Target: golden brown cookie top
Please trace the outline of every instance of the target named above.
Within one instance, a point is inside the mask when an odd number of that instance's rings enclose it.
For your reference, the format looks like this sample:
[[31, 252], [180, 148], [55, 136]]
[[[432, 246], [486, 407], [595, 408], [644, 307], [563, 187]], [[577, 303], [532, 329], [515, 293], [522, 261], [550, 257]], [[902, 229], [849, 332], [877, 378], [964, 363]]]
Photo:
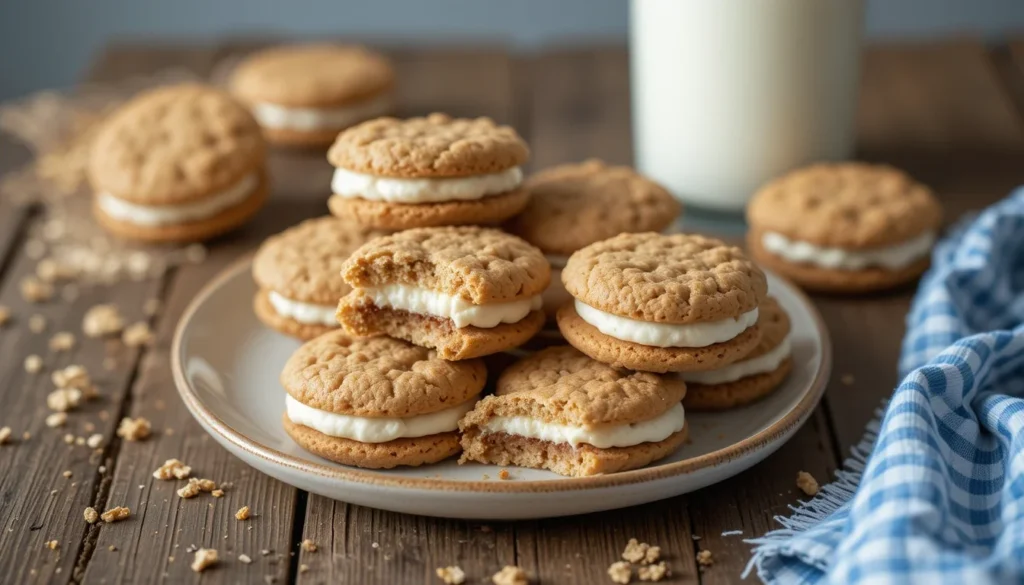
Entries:
[[496, 395], [480, 402], [465, 420], [470, 424], [480, 424], [492, 417], [526, 416], [546, 422], [575, 426], [623, 425], [645, 421], [660, 416], [682, 400], [686, 392], [686, 385], [681, 379], [615, 368], [592, 359], [569, 345], [547, 348], [517, 362], [504, 371], [497, 383]]
[[766, 296], [767, 285], [765, 275], [740, 249], [713, 238], [684, 234], [663, 235], [650, 233], [625, 234], [587, 246], [572, 255], [562, 273], [562, 280], [570, 294], [584, 303], [605, 312], [642, 321], [680, 324], [718, 320], [737, 316], [756, 308]]
[[507, 230], [535, 245], [548, 254], [567, 256], [590, 244], [622, 233], [662, 231], [674, 222], [681, 208], [677, 201], [659, 184], [639, 174], [633, 168], [622, 166], [608, 166], [600, 160], [589, 160], [582, 163], [559, 165], [534, 174], [522, 186], [531, 196], [530, 202], [524, 211], [508, 223]]
[[524, 164], [529, 159], [529, 148], [512, 127], [497, 124], [489, 118], [456, 119], [444, 114], [435, 113], [428, 116], [405, 119], [386, 117], [365, 122], [341, 132], [328, 153], [328, 161], [336, 167], [373, 175], [411, 178], [426, 177], [454, 177], [495, 173]]
[[469, 226], [452, 227], [416, 228], [377, 238], [365, 244], [355, 251], [343, 267], [342, 276], [351, 287], [367, 288], [392, 284], [404, 284], [462, 298], [474, 304], [496, 303], [524, 299], [541, 293], [550, 282], [550, 266], [541, 251], [519, 238], [498, 230]]
[[261, 246], [254, 259], [253, 266], [253, 277], [260, 287], [274, 291], [285, 297], [296, 301], [334, 306], [350, 289], [341, 276], [342, 266], [354, 250], [380, 233], [366, 230], [355, 223], [329, 216], [305, 221], [267, 239]]
[[394, 75], [391, 65], [384, 56], [360, 46], [333, 44], [301, 44], [273, 47], [257, 52], [241, 62], [233, 73], [230, 83], [235, 94], [248, 102], [266, 102], [284, 106], [305, 107], [342, 106], [363, 101], [391, 90], [394, 84]]
[[886, 246], [904, 242], [926, 232], [938, 230], [942, 220], [942, 209], [930, 189], [893, 166], [852, 163], [817, 164], [794, 171], [772, 181], [758, 191], [747, 206], [747, 217], [751, 226], [761, 231], [777, 232], [788, 238], [823, 246], [857, 249]]
[[758, 345], [747, 355], [743, 359], [752, 359], [766, 354], [779, 346], [791, 331], [791, 323], [788, 315], [775, 298], [768, 296], [758, 308], [758, 318], [757, 325], [761, 333], [761, 339]]
[[334, 413], [366, 417], [408, 417], [440, 411], [467, 402], [480, 393], [486, 380], [486, 370], [482, 360], [442, 361], [433, 351], [388, 337], [351, 338], [340, 331], [332, 331], [312, 340], [300, 347], [287, 362], [281, 374], [281, 383], [292, 397], [307, 406]]
[[233, 186], [263, 165], [265, 157], [265, 144], [256, 122], [245, 108], [225, 92], [200, 84], [183, 84], [159, 88], [143, 93], [122, 106], [105, 121], [92, 146], [88, 174], [95, 191], [108, 193], [125, 200], [145, 205], [171, 205], [193, 201]]

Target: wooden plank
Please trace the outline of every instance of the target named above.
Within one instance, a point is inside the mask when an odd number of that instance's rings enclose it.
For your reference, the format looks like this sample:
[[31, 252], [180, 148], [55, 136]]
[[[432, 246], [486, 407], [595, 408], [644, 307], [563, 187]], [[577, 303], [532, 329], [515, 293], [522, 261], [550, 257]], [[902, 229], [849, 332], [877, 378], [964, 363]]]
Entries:
[[[299, 562], [310, 570], [297, 574], [298, 583], [358, 583], [363, 584], [436, 583], [435, 568], [459, 564], [474, 579], [488, 577], [504, 565], [515, 563], [515, 530], [512, 524], [494, 524], [484, 531], [479, 523], [423, 518], [368, 509], [309, 495], [303, 537], [318, 543], [319, 549], [314, 553], [300, 551]], [[400, 81], [398, 93], [398, 113], [404, 116], [421, 115], [437, 111], [457, 116], [489, 116], [503, 123], [517, 123], [511, 76], [512, 64], [505, 52], [483, 48], [475, 50], [390, 50]], [[320, 184], [323, 192], [330, 181], [325, 180]]]
[[[1007, 195], [1019, 181], [1020, 160], [1024, 153], [1024, 140], [1018, 115], [995, 74], [986, 51], [980, 43], [965, 41], [954, 43], [873, 47], [867, 51], [857, 121], [858, 155], [864, 159], [889, 162], [903, 168], [933, 188], [945, 207], [947, 222], [954, 221], [967, 211], [979, 209]], [[819, 296], [815, 300], [833, 336], [835, 364], [827, 399], [837, 443], [843, 453], [859, 441], [880, 400], [889, 395], [898, 382], [897, 365], [904, 324], [915, 287], [907, 287], [899, 291], [855, 299]]]

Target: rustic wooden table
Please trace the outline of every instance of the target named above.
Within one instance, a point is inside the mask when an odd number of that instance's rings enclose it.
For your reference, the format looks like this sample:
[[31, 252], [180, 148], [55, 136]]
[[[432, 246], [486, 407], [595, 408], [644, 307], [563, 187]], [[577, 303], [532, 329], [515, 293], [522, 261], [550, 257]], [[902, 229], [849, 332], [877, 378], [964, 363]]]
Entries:
[[[836, 364], [825, 399], [804, 428], [775, 455], [739, 476], [696, 493], [630, 509], [569, 518], [509, 523], [482, 523], [408, 516], [349, 505], [302, 492], [254, 471], [219, 447], [193, 420], [178, 399], [170, 375], [168, 353], [175, 322], [196, 291], [216, 273], [267, 236], [305, 217], [323, 214], [331, 170], [320, 155], [280, 152], [272, 154], [273, 198], [267, 209], [245, 230], [211, 244], [208, 261], [173, 270], [165, 278], [90, 290], [73, 302], [30, 307], [21, 298], [18, 283], [36, 264], [23, 253], [26, 229], [40, 214], [0, 199], [0, 300], [22, 318], [0, 331], [0, 424], [32, 435], [0, 448], [0, 582], [148, 583], [166, 581], [389, 584], [436, 583], [435, 567], [459, 564], [476, 583], [506, 564], [519, 564], [544, 583], [609, 583], [605, 571], [631, 537], [662, 546], [673, 570], [672, 583], [734, 583], [751, 555], [741, 538], [762, 535], [802, 496], [794, 486], [798, 469], [828, 479], [858, 439], [876, 407], [896, 383], [896, 360], [912, 290], [864, 298], [817, 298], [817, 304], [832, 334]], [[898, 164], [937, 189], [951, 220], [1003, 197], [1020, 180], [1024, 149], [1024, 43], [993, 48], [965, 39], [937, 44], [874, 47], [867, 51], [857, 125], [859, 158]], [[442, 111], [464, 116], [487, 115], [517, 127], [533, 147], [532, 169], [593, 156], [624, 164], [631, 160], [627, 51], [621, 46], [513, 55], [497, 47], [466, 49], [405, 49], [392, 51], [402, 83], [400, 101], [403, 115]], [[91, 421], [105, 438], [103, 457], [90, 457], [91, 449], [63, 444], [64, 432], [44, 426], [49, 377], [27, 375], [21, 364], [28, 353], [48, 354], [45, 335], [30, 334], [22, 317], [38, 311], [50, 319], [50, 331], [79, 331], [84, 311], [100, 301], [114, 302], [137, 318], [144, 299], [162, 297], [166, 308], [154, 321], [156, 344], [142, 351], [116, 344], [82, 343], [56, 363], [85, 363], [96, 378], [105, 397], [75, 416], [76, 423]], [[214, 48], [114, 47], [102, 54], [85, 79], [108, 82], [182, 66], [202, 75], [253, 45], [236, 43]], [[154, 481], [151, 472], [172, 456], [184, 460], [203, 475], [235, 484], [223, 499], [178, 499], [174, 482]], [[114, 436], [115, 422], [125, 415], [149, 417], [157, 430], [149, 441], [127, 443]], [[134, 510], [130, 520], [108, 525], [86, 525], [81, 513], [88, 505], [101, 509], [122, 504]], [[220, 549], [221, 565], [198, 576], [189, 569], [191, 545]], [[7, 139], [0, 142], [0, 169], [12, 169], [26, 160], [27, 152]], [[698, 572], [694, 554], [703, 548], [714, 552], [715, 566]], [[258, 516], [243, 524], [232, 517], [243, 504]], [[308, 537], [320, 545], [316, 552], [301, 551], [296, 544]], [[117, 360], [113, 371], [99, 366], [106, 356]], [[235, 560], [243, 552], [254, 559], [250, 565]], [[43, 545], [54, 538], [60, 542], [56, 552]], [[739, 529], [742, 536], [721, 536]]]

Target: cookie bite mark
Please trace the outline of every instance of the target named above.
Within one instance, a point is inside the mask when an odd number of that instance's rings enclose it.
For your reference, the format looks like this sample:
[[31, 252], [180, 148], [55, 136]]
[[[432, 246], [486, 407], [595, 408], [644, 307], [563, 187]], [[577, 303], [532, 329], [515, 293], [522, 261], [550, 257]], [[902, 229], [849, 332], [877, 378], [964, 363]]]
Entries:
[[437, 225], [498, 223], [521, 211], [529, 197], [519, 189], [523, 178], [521, 166], [528, 158], [527, 146], [511, 127], [497, 125], [489, 119], [454, 119], [442, 114], [433, 114], [427, 117], [403, 120], [384, 118], [367, 122], [341, 133], [327, 156], [336, 169], [332, 182], [331, 210], [335, 213], [352, 208], [360, 221], [381, 229], [404, 229]]
[[657, 372], [711, 369], [734, 361], [752, 349], [759, 341], [758, 304], [765, 297], [767, 285], [764, 274], [736, 248], [715, 239], [681, 234], [667, 235], [645, 234], [624, 234], [584, 248], [571, 256], [562, 274], [567, 291], [574, 297], [572, 303], [561, 307], [556, 316], [561, 332], [568, 342], [595, 359], [623, 367]]
[[266, 240], [255, 256], [253, 264], [253, 276], [260, 288], [254, 301], [255, 312], [264, 323], [281, 332], [304, 339], [310, 339], [338, 326], [335, 315], [338, 300], [351, 290], [341, 277], [341, 270], [350, 253], [380, 233], [365, 230], [357, 224], [329, 216], [308, 220]]
[[386, 334], [436, 349], [444, 359], [466, 359], [510, 349], [523, 343], [543, 326], [542, 293], [550, 277], [550, 269], [541, 252], [517, 238], [499, 231], [473, 227], [414, 229], [376, 239], [355, 252], [343, 268], [344, 279], [354, 289], [339, 302], [337, 319], [350, 334], [362, 336]]
[[341, 463], [371, 468], [388, 468], [400, 465], [417, 465], [439, 461], [458, 452], [457, 422], [475, 403], [487, 377], [483, 362], [472, 360], [455, 363], [442, 361], [434, 352], [394, 339], [381, 337], [363, 340], [353, 340], [340, 331], [332, 331], [304, 344], [286, 364], [280, 378], [287, 392], [284, 425], [290, 436], [310, 452]]
[[811, 289], [855, 292], [884, 288], [911, 280], [925, 269], [941, 223], [941, 207], [929, 189], [901, 171], [887, 166], [856, 163], [814, 165], [792, 172], [762, 187], [751, 201], [748, 211], [749, 224], [748, 245], [756, 259]]
[[561, 346], [545, 349], [513, 365], [501, 375], [496, 394], [481, 401], [461, 421], [463, 455], [459, 462], [471, 461], [547, 469], [567, 476], [586, 476], [635, 469], [671, 453], [686, 439], [685, 410], [680, 402], [687, 390], [684, 383], [652, 374], [617, 369], [589, 358], [574, 348]]
[[330, 144], [341, 130], [361, 122], [387, 114], [393, 107], [394, 74], [390, 64], [383, 56], [360, 46], [331, 44], [306, 44], [270, 48], [256, 53], [242, 61], [233, 74], [230, 83], [232, 91], [247, 104], [269, 140], [278, 144], [299, 145]]
[[688, 393], [684, 403], [687, 408], [694, 410], [719, 410], [741, 406], [758, 399], [774, 391], [781, 383], [792, 367], [790, 331], [791, 327], [789, 317], [774, 298], [768, 297], [761, 306], [758, 326], [761, 332], [761, 339], [758, 345], [741, 360], [714, 370], [677, 373], [688, 385]]

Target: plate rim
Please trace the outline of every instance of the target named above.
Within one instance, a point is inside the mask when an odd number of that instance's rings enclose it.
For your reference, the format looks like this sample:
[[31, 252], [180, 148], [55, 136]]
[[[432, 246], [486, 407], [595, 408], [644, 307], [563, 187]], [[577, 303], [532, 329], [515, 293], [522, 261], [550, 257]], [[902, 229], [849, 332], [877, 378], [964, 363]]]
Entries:
[[674, 462], [613, 474], [585, 477], [501, 482], [484, 480], [466, 481], [437, 478], [395, 476], [383, 472], [359, 469], [342, 469], [325, 463], [303, 460], [260, 443], [229, 426], [205, 405], [190, 385], [184, 373], [181, 354], [185, 329], [200, 306], [224, 283], [243, 271], [249, 272], [256, 251], [250, 251], [224, 268], [201, 288], [185, 308], [175, 327], [170, 350], [172, 377], [179, 395], [189, 411], [208, 432], [213, 431], [236, 448], [271, 463], [318, 476], [322, 479], [346, 481], [383, 487], [497, 494], [565, 492], [615, 487], [650, 482], [683, 475], [719, 466], [768, 447], [803, 424], [823, 397], [832, 368], [832, 346], [828, 330], [818, 310], [805, 293], [790, 281], [773, 272], [772, 276], [783, 283], [806, 307], [821, 339], [821, 364], [807, 392], [783, 417], [767, 428], [741, 441], [706, 454]]

